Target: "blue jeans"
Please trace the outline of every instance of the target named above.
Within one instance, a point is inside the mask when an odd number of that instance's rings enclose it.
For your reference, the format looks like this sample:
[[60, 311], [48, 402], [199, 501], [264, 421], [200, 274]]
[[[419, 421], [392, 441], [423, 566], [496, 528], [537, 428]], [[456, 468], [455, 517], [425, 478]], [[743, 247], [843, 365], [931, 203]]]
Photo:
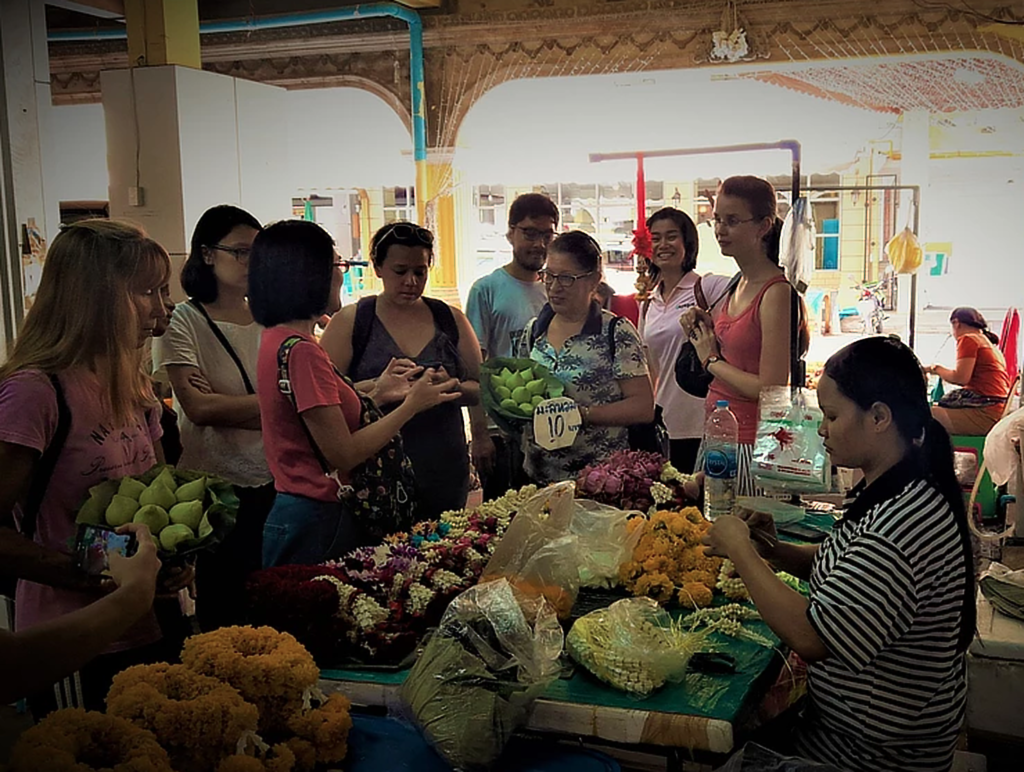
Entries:
[[361, 531], [339, 502], [325, 502], [301, 496], [278, 492], [263, 530], [262, 565], [264, 569], [282, 565], [306, 564], [314, 565], [339, 557], [362, 544]]

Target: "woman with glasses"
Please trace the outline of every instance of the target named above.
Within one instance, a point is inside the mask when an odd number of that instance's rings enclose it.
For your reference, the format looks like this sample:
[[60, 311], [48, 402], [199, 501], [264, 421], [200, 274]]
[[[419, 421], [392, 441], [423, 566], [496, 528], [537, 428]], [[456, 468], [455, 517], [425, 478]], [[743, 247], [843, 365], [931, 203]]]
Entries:
[[263, 526], [275, 498], [273, 483], [264, 453], [256, 385], [256, 364], [263, 327], [254, 321], [248, 302], [249, 256], [253, 241], [263, 227], [251, 214], [233, 205], [218, 205], [202, 214], [192, 234], [190, 252], [181, 271], [181, 284], [189, 300], [176, 306], [166, 333], [153, 341], [154, 367], [166, 369], [180, 417], [182, 453], [177, 466], [218, 476], [233, 484], [241, 502], [235, 529], [215, 553], [201, 555], [197, 567], [197, 619], [204, 630], [243, 622], [244, 586], [247, 575], [260, 567]]
[[629, 449], [628, 426], [652, 421], [654, 413], [653, 395], [644, 350], [635, 327], [628, 320], [601, 309], [595, 295], [601, 280], [601, 248], [593, 238], [581, 231], [570, 231], [555, 238], [549, 246], [546, 267], [540, 272], [549, 300], [538, 316], [528, 324], [520, 340], [518, 356], [530, 358], [548, 368], [565, 386], [565, 395], [579, 403], [583, 425], [571, 447], [547, 452], [533, 441], [532, 427], [528, 423], [524, 435], [525, 470], [532, 479], [541, 484], [574, 479], [582, 468], [620, 450]]
[[[779, 243], [783, 223], [777, 216], [777, 197], [774, 187], [766, 180], [753, 176], [730, 177], [720, 184], [714, 203], [714, 229], [722, 253], [736, 260], [741, 276], [730, 295], [714, 308], [714, 316], [699, 308], [691, 308], [682, 314], [679, 323], [692, 342], [707, 372], [714, 376], [705, 403], [706, 414], [712, 412], [718, 400], [727, 400], [739, 426], [737, 495], [753, 495], [755, 491], [751, 466], [752, 452], [759, 419], [758, 401], [762, 387], [788, 384], [790, 363], [791, 297], [792, 289], [779, 266]], [[807, 347], [807, 329], [801, 324], [800, 344], [803, 353]]]
[[461, 406], [479, 403], [480, 344], [465, 314], [441, 301], [423, 296], [433, 258], [433, 233], [410, 222], [398, 222], [381, 227], [371, 239], [371, 258], [374, 270], [383, 283], [383, 291], [342, 309], [330, 322], [320, 342], [340, 371], [359, 383], [376, 379], [394, 362], [425, 368], [423, 377], [439, 383], [456, 377], [461, 398], [439, 405], [413, 418], [401, 429], [404, 447], [415, 473], [418, 518], [436, 518], [444, 511], [464, 508], [469, 490], [469, 455]]

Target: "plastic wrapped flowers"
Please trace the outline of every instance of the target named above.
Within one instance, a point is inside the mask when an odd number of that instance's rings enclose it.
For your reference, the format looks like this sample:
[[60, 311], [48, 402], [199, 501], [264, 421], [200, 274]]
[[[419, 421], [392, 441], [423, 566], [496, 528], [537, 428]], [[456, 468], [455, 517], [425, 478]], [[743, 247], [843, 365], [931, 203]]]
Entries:
[[107, 700], [108, 714], [90, 713], [75, 709], [58, 711], [21, 736], [12, 753], [11, 772], [85, 772], [92, 769], [116, 772], [310, 772], [318, 766], [339, 764], [345, 757], [351, 721], [348, 700], [340, 694], [325, 695], [317, 689], [319, 673], [308, 652], [291, 636], [266, 628], [232, 627], [189, 638], [182, 655], [183, 665], [156, 664], [129, 668], [116, 676]]
[[624, 586], [635, 595], [651, 597], [664, 606], [673, 601], [686, 608], [702, 608], [711, 604], [722, 561], [718, 558], [707, 556], [700, 541], [709, 524], [694, 506], [680, 512], [658, 511], [649, 520], [637, 517], [629, 521], [628, 527], [644, 529], [630, 561], [621, 564], [619, 574]]

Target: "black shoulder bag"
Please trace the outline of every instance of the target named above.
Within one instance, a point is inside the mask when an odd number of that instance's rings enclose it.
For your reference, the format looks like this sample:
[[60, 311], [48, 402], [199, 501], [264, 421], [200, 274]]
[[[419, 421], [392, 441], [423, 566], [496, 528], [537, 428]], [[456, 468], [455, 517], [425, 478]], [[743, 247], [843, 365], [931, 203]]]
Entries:
[[[706, 398], [714, 376], [706, 371], [699, 357], [693, 344], [689, 339], [683, 343], [675, 364], [675, 374], [676, 382], [682, 390], [691, 395], [701, 398]], [[709, 312], [723, 299], [730, 296], [739, 282], [741, 274], [737, 273], [730, 281], [725, 291], [709, 306], [703, 292], [699, 275], [694, 290], [698, 307]]]

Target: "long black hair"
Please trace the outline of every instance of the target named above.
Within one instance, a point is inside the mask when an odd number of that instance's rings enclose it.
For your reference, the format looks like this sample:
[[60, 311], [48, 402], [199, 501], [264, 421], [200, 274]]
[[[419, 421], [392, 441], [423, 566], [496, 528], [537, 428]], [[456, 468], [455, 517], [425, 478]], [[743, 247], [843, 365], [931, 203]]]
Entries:
[[983, 315], [976, 309], [969, 307], [958, 307], [953, 310], [950, 316], [950, 322], [956, 321], [980, 331], [992, 344], [997, 346], [999, 343], [999, 338], [995, 333], [988, 329], [987, 323]]
[[952, 444], [949, 435], [940, 423], [933, 418], [927, 397], [927, 383], [919, 361], [911, 349], [894, 337], [875, 336], [856, 341], [834, 354], [825, 364], [824, 374], [833, 380], [841, 393], [865, 411], [878, 402], [888, 406], [899, 435], [905, 442], [921, 476], [932, 484], [944, 498], [954, 515], [965, 564], [963, 607], [958, 649], [966, 651], [974, 637], [976, 618], [973, 553], [963, 493], [955, 474]]
[[263, 230], [260, 222], [249, 212], [233, 205], [221, 204], [206, 210], [197, 223], [192, 233], [189, 256], [182, 267], [180, 281], [183, 289], [189, 297], [202, 303], [214, 303], [218, 296], [217, 280], [212, 266], [206, 263], [203, 253], [205, 249], [218, 243], [237, 226], [248, 226], [257, 231]]

